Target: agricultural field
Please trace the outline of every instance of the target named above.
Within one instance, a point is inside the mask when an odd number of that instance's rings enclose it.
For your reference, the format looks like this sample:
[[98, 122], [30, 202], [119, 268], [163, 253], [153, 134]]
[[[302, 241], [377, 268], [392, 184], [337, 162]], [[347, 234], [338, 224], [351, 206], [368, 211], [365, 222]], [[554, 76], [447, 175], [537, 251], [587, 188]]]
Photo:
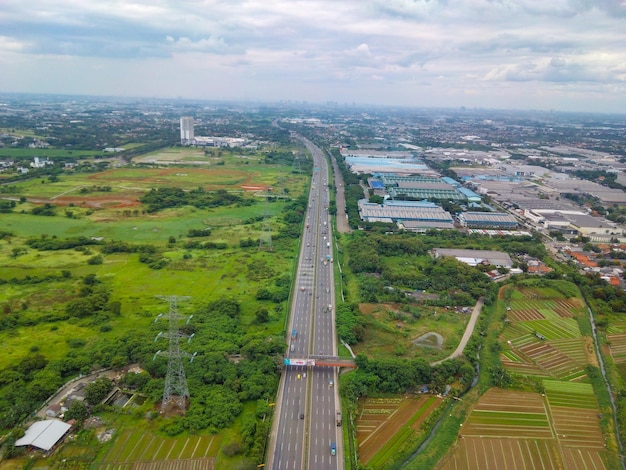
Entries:
[[570, 381], [579, 381], [586, 377], [585, 366], [596, 363], [592, 339], [581, 334], [576, 317], [584, 314], [582, 299], [575, 297], [566, 298], [562, 292], [547, 287], [537, 288], [524, 286], [516, 289], [509, 287], [510, 291], [508, 299], [500, 299], [506, 306], [506, 325], [501, 338], [503, 346], [501, 361], [506, 370], [517, 375], [542, 377]]
[[462, 430], [463, 436], [484, 437], [500, 437], [505, 436], [530, 437], [547, 439], [553, 437], [549, 424], [542, 396], [536, 393], [507, 391], [496, 389], [490, 389], [477, 403]]
[[93, 469], [101, 470], [130, 468], [152, 469], [156, 470], [167, 469], [189, 470], [196, 469], [214, 469], [216, 459], [220, 446], [220, 435], [191, 436], [179, 438], [165, 438], [149, 433], [127, 430], [117, 437], [112, 446], [102, 459], [92, 465]]
[[437, 470], [504, 469], [533, 469], [594, 470], [615, 468], [616, 456], [606, 451], [599, 423], [598, 406], [591, 385], [544, 380], [545, 394], [497, 389], [491, 389], [480, 399], [459, 431], [459, 438], [453, 452], [437, 466]]
[[[469, 316], [444, 308], [425, 306], [411, 307], [412, 311], [401, 311], [398, 305], [390, 304], [360, 304], [360, 310], [364, 317], [367, 325], [364, 342], [352, 346], [356, 354], [363, 353], [378, 357], [419, 357], [431, 362], [447, 357], [455, 350], [464, 332]], [[413, 312], [419, 313], [419, 318], [415, 318]]]
[[622, 372], [626, 369], [626, 320], [621, 316], [615, 315], [615, 317], [610, 319], [609, 326], [607, 329], [607, 335], [606, 337], [608, 350], [613, 361]]
[[425, 395], [417, 398], [398, 397], [376, 398], [365, 398], [359, 404], [359, 411], [356, 421], [359, 461], [364, 465], [373, 468], [381, 468], [393, 459], [394, 455], [401, 451], [406, 442], [413, 440], [421, 434], [420, 430], [422, 424], [437, 408], [442, 403], [442, 399], [432, 395]]
[[567, 383], [551, 380], [543, 380], [545, 394], [552, 418], [552, 422], [557, 438], [562, 445], [576, 447], [585, 447], [602, 449], [606, 446], [600, 427], [599, 409], [597, 400], [591, 385], [583, 383]]
[[592, 338], [580, 333], [578, 317], [585, 314], [584, 305], [571, 284], [558, 281], [551, 285], [544, 282], [542, 286], [509, 286], [500, 290], [498, 311], [503, 312], [504, 328], [500, 336], [502, 366], [523, 384], [532, 384], [544, 393], [494, 388], [488, 390], [477, 402], [460, 428], [456, 445], [436, 468], [440, 470], [483, 469], [559, 469], [592, 470], [620, 468], [618, 456], [606, 448], [614, 448], [612, 435], [602, 433], [610, 429], [586, 370], [587, 365], [597, 366]]

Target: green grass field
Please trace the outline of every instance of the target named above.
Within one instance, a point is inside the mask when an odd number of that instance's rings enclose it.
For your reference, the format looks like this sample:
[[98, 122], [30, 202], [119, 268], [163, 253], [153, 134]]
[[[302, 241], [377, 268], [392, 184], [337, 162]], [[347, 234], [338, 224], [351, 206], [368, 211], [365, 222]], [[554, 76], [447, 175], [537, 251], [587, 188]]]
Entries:
[[98, 155], [106, 155], [104, 152], [96, 150], [77, 150], [55, 149], [50, 148], [46, 149], [16, 148], [0, 148], [0, 157], [7, 157], [11, 158], [22, 157], [46, 157], [53, 159], [56, 157], [62, 157], [83, 158], [92, 157]]
[[[396, 311], [393, 305], [385, 305], [363, 304], [361, 308], [367, 326], [364, 340], [353, 347], [355, 354], [364, 353], [378, 357], [391, 356], [420, 357], [430, 362], [444, 358], [454, 351], [463, 334], [469, 316], [439, 308], [425, 306], [419, 307], [420, 319], [413, 319], [410, 314]], [[444, 339], [442, 348], [422, 346], [412, 342], [429, 331], [440, 334]], [[423, 344], [436, 346], [435, 342]], [[399, 323], [403, 328], [397, 327]]]

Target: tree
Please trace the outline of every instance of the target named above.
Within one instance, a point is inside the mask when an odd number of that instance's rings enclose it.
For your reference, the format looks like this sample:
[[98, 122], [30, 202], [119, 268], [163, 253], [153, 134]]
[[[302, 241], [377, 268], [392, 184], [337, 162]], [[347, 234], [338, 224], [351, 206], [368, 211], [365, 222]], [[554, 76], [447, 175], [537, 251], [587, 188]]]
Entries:
[[112, 301], [108, 303], [108, 308], [111, 313], [116, 316], [120, 316], [121, 314], [121, 302], [117, 301]]
[[92, 265], [98, 265], [103, 264], [103, 257], [100, 255], [95, 255], [87, 260], [87, 264]]
[[255, 295], [256, 300], [271, 300], [272, 298], [272, 292], [266, 288], [260, 288], [257, 292], [256, 297]]
[[82, 424], [83, 421], [89, 417], [89, 412], [86, 404], [79, 400], [73, 400], [68, 410], [65, 414], [65, 419], [68, 420], [73, 419]]
[[93, 406], [99, 404], [110, 392], [113, 388], [113, 384], [111, 380], [106, 377], [101, 377], [88, 384], [85, 388], [85, 399], [87, 403]]
[[256, 322], [260, 324], [261, 323], [265, 323], [269, 321], [269, 314], [268, 310], [264, 308], [259, 308], [255, 313]]

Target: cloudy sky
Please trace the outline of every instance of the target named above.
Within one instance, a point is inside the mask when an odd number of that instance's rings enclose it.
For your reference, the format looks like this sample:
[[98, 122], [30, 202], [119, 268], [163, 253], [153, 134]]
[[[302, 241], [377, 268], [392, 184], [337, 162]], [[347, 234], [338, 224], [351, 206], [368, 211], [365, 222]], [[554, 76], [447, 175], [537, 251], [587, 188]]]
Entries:
[[545, 109], [626, 113], [626, 0], [27, 0], [1, 0], [0, 5], [0, 92], [23, 92], [275, 101], [280, 100], [421, 106]]

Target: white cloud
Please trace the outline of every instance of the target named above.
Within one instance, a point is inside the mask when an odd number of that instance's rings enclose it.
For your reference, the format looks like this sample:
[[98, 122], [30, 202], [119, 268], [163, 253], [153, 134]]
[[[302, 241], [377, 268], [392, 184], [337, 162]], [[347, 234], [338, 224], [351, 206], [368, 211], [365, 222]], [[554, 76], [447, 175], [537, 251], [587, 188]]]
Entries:
[[23, 50], [27, 47], [27, 44], [12, 37], [4, 36], [0, 36], [0, 51], [5, 52], [19, 52]]
[[[179, 95], [200, 98], [247, 96], [257, 92], [265, 99], [325, 99], [396, 104], [471, 105], [468, 99], [508, 108], [508, 103], [541, 108], [549, 95], [561, 100], [565, 108], [578, 102], [626, 108], [625, 1], [608, 0], [341, 0], [98, 0], [32, 0], [28, 2], [11, 2], [0, 10], [0, 59], [3, 67], [1, 91], [41, 91], [72, 92], [75, 88], [110, 94], [146, 94], [145, 73], [151, 77], [150, 95], [174, 96]], [[97, 63], [133, 73], [138, 79], [124, 80], [118, 89], [101, 75], [89, 75]], [[65, 72], [67, 79], [46, 83], [46, 73], [39, 74], [42, 61], [47, 63], [51, 74]], [[51, 58], [66, 57], [62, 70]], [[170, 87], [178, 82], [187, 84], [172, 94]], [[596, 99], [603, 91], [614, 100]]]

